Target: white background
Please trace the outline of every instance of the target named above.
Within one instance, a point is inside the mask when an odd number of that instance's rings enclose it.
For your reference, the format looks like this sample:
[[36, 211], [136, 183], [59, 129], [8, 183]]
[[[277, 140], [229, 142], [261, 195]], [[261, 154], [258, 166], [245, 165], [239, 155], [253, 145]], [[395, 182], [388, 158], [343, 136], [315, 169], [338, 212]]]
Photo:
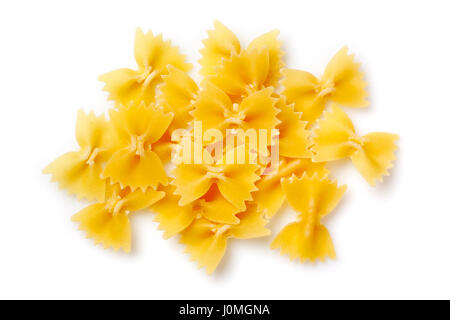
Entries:
[[[1, 198], [0, 221], [0, 298], [220, 298], [224, 299], [377, 298], [450, 298], [450, 203], [448, 138], [450, 130], [449, 84], [450, 80], [449, 3], [445, 1], [214, 1], [2, 1], [0, 5], [0, 137]], [[86, 239], [70, 219], [71, 215], [86, 205], [67, 195], [40, 172], [45, 165], [62, 153], [76, 148], [74, 128], [78, 108], [103, 112], [110, 106], [97, 79], [98, 75], [120, 67], [134, 67], [133, 40], [136, 27], [161, 32], [179, 46], [193, 64], [198, 60], [201, 43], [216, 18], [231, 28], [245, 44], [259, 34], [278, 28], [281, 32], [288, 66], [320, 74], [328, 61], [341, 46], [347, 45], [361, 62], [369, 83], [371, 107], [363, 110], [345, 109], [353, 119], [359, 132], [388, 131], [400, 134], [398, 159], [390, 177], [381, 185], [371, 189], [348, 161], [332, 167], [335, 176], [349, 188], [340, 206], [325, 222], [334, 240], [338, 259], [324, 263], [301, 265], [269, 249], [271, 238], [243, 241], [231, 241], [225, 258], [215, 274], [211, 277], [191, 263], [176, 239], [165, 241], [149, 213], [133, 216], [133, 253], [128, 255], [105, 250]], [[270, 225], [274, 234], [294, 216], [286, 209]]]

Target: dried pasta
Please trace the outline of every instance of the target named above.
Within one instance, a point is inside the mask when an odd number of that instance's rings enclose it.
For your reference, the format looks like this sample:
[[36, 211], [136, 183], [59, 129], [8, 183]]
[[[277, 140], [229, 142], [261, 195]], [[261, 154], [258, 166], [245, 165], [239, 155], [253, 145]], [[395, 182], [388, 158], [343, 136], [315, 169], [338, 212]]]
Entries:
[[296, 111], [302, 112], [302, 119], [312, 124], [322, 113], [328, 100], [345, 106], [358, 108], [368, 106], [366, 87], [367, 83], [363, 79], [364, 75], [359, 69], [359, 64], [354, 61], [354, 56], [348, 54], [348, 47], [343, 47], [331, 60], [326, 67], [323, 75], [320, 79], [305, 71], [290, 69], [283, 70], [284, 77], [282, 84], [284, 87], [283, 94], [289, 103], [295, 103]]
[[112, 131], [104, 116], [95, 116], [93, 112], [86, 115], [83, 110], [79, 110], [77, 118], [76, 129], [76, 138], [80, 148], [78, 151], [65, 153], [50, 164], [44, 169], [44, 173], [52, 175], [52, 181], [58, 182], [61, 188], [67, 189], [70, 194], [74, 194], [79, 198], [85, 198], [89, 200], [93, 200], [104, 201], [106, 184], [105, 180], [101, 175], [102, 169], [102, 165], [111, 152], [112, 144], [110, 143]]
[[298, 258], [303, 262], [307, 259], [314, 261], [317, 259], [324, 261], [326, 257], [335, 258], [335, 253], [332, 241], [328, 231], [321, 222], [322, 218], [330, 213], [338, 204], [346, 189], [346, 186], [338, 187], [336, 182], [331, 181], [325, 177], [320, 177], [317, 173], [310, 177], [305, 173], [300, 179], [293, 175], [287, 179], [283, 179], [282, 186], [289, 203], [298, 214], [298, 221], [289, 224], [276, 236], [271, 245], [272, 249], [280, 248], [282, 254], [288, 254], [291, 260]]
[[116, 250], [122, 249], [126, 252], [130, 252], [131, 248], [131, 229], [129, 219], [129, 214], [133, 212], [147, 208], [157, 201], [164, 197], [164, 192], [159, 191], [149, 188], [144, 192], [140, 189], [131, 192], [130, 187], [122, 188], [117, 184], [113, 185], [108, 185], [108, 189], [106, 193], [106, 200], [89, 206], [72, 216], [72, 220], [79, 223], [79, 230], [85, 230], [88, 238], [93, 238], [96, 243], [100, 243], [106, 248], [111, 247]]
[[311, 158], [312, 154], [310, 149], [311, 145], [310, 136], [310, 132], [306, 128], [308, 122], [301, 120], [301, 114], [295, 111], [294, 105], [287, 105], [285, 97], [281, 97], [278, 99], [277, 108], [281, 111], [278, 115], [279, 122], [278, 126], [279, 134], [279, 152], [281, 156], [292, 158]]
[[154, 144], [158, 144], [159, 140], [167, 129], [171, 122], [173, 117], [173, 113], [165, 113], [162, 109], [152, 105], [146, 107], [142, 102], [141, 104], [110, 111], [111, 122], [114, 128], [116, 150], [106, 164], [102, 174], [105, 177], [110, 178], [113, 183], [118, 183], [122, 186], [130, 186], [132, 190], [140, 187], [144, 190], [148, 187], [156, 187], [160, 184], [167, 185], [168, 179], [162, 163], [157, 153], [152, 150]]
[[202, 57], [199, 61], [201, 68], [199, 72], [202, 76], [207, 76], [215, 74], [216, 69], [221, 63], [223, 59], [228, 59], [233, 54], [239, 54], [241, 50], [239, 39], [235, 36], [233, 32], [217, 20], [214, 23], [214, 30], [208, 31], [208, 38], [203, 41], [204, 47], [200, 51]]
[[164, 238], [169, 238], [179, 233], [185, 229], [197, 218], [202, 217], [212, 222], [226, 224], [237, 224], [240, 220], [235, 216], [240, 210], [236, 208], [222, 196], [216, 185], [212, 186], [202, 197], [184, 206], [179, 205], [180, 196], [175, 194], [175, 186], [171, 185], [162, 188], [166, 195], [163, 199], [154, 204], [151, 208], [156, 214], [154, 221], [159, 223], [159, 229], [164, 231]]
[[[245, 164], [227, 163], [227, 158], [225, 153], [222, 157], [215, 161], [207, 151], [203, 153], [204, 158], [202, 164], [189, 164], [183, 163], [177, 166], [173, 172], [174, 177], [173, 184], [176, 188], [175, 193], [180, 195], [179, 205], [182, 206], [190, 203], [198, 199], [207, 193], [213, 185], [216, 185], [223, 197], [241, 212], [246, 209], [246, 201], [252, 201], [251, 193], [257, 190], [255, 184], [259, 177], [256, 173], [258, 165], [249, 163]], [[227, 151], [234, 154], [234, 150]], [[237, 148], [244, 148], [242, 145]]]
[[374, 186], [377, 180], [382, 181], [383, 176], [389, 175], [388, 169], [392, 167], [392, 163], [395, 159], [394, 153], [397, 148], [395, 141], [399, 138], [396, 134], [381, 132], [375, 132], [362, 136], [356, 135], [355, 130], [351, 121], [344, 111], [333, 104], [331, 112], [325, 112], [325, 118], [318, 122], [319, 127], [315, 130], [314, 145], [312, 149], [314, 153], [313, 160], [318, 161], [332, 161], [344, 158], [350, 158], [357, 169], [370, 185]]
[[207, 79], [216, 85], [229, 95], [233, 102], [239, 101], [251, 94], [266, 87], [276, 87], [281, 76], [281, 69], [285, 64], [283, 60], [284, 53], [281, 48], [282, 42], [277, 39], [279, 34], [279, 30], [274, 30], [258, 37], [251, 42], [246, 49], [242, 49], [239, 39], [226, 27], [218, 21], [214, 23], [215, 29], [208, 32], [208, 38], [203, 41], [205, 47], [200, 50], [202, 57], [199, 61], [201, 67], [200, 74], [207, 76]]
[[163, 82], [159, 87], [161, 93], [158, 98], [160, 103], [168, 112], [172, 112], [174, 116], [173, 120], [169, 128], [169, 133], [176, 129], [186, 127], [188, 123], [192, 120], [190, 113], [194, 107], [194, 103], [197, 99], [198, 91], [198, 87], [194, 80], [185, 72], [171, 65], [168, 65], [168, 74], [162, 76]]
[[[201, 122], [204, 130], [212, 129], [216, 129], [221, 131], [225, 138], [227, 134], [227, 130], [238, 129], [246, 130], [251, 129], [259, 130], [263, 129], [269, 132], [281, 122], [276, 116], [281, 111], [275, 107], [276, 99], [272, 97], [273, 88], [266, 88], [256, 92], [243, 99], [240, 103], [233, 103], [227, 94], [211, 83], [206, 83], [204, 89], [199, 94], [194, 106], [192, 113], [194, 119]], [[269, 146], [272, 142], [271, 135], [268, 134], [264, 143]]]
[[[388, 174], [395, 156], [397, 135], [377, 132], [358, 137], [350, 119], [338, 106], [367, 107], [366, 82], [358, 64], [344, 46], [327, 65], [322, 77], [318, 78], [308, 72], [285, 68], [284, 53], [278, 30], [265, 33], [244, 46], [233, 32], [216, 20], [200, 52], [200, 84], [189, 72], [191, 66], [179, 49], [159, 36], [136, 29], [134, 52], [137, 69], [118, 69], [100, 76], [109, 99], [115, 103], [105, 115], [86, 114], [79, 110], [76, 124], [76, 139], [79, 146], [78, 150], [64, 154], [48, 165], [43, 171], [69, 193], [94, 202], [71, 217], [96, 244], [116, 250], [131, 251], [131, 233], [130, 216], [140, 211], [151, 211], [164, 239], [177, 237], [192, 260], [209, 274], [216, 270], [226, 252], [229, 239], [247, 239], [270, 236], [268, 222], [281, 213], [285, 202], [297, 213], [297, 219], [283, 228], [273, 240], [270, 247], [303, 262], [335, 258], [335, 250], [330, 236], [322, 221], [338, 204], [346, 189], [331, 180], [327, 162], [349, 157], [363, 177], [372, 185]], [[331, 111], [325, 111], [331, 101]]]
[[294, 159], [285, 157], [287, 158], [281, 158], [278, 166], [272, 170], [268, 169], [256, 185], [258, 190], [254, 193], [254, 199], [257, 204], [260, 211], [263, 211], [268, 218], [272, 218], [279, 210], [285, 202], [286, 197], [280, 183], [283, 178], [287, 178], [294, 174], [301, 176], [305, 173], [312, 175], [316, 173], [322, 176], [328, 174], [328, 172], [323, 163], [315, 163], [308, 159]]
[[228, 238], [247, 239], [262, 237], [266, 236], [270, 234], [270, 230], [264, 227], [267, 223], [262, 214], [256, 210], [255, 206], [251, 205], [246, 211], [239, 214], [240, 223], [235, 225], [223, 224], [218, 224], [203, 218], [197, 219], [186, 229], [181, 234], [180, 242], [186, 246], [186, 251], [191, 257], [191, 259], [197, 262], [199, 268], [204, 267], [209, 275], [215, 270], [225, 253], [227, 245]]
[[168, 73], [167, 67], [170, 65], [187, 72], [192, 66], [185, 62], [185, 58], [179, 51], [177, 47], [172, 46], [170, 41], [164, 41], [161, 34], [156, 36], [151, 32], [144, 34], [142, 30], [138, 28], [135, 35], [134, 54], [138, 68], [136, 70], [127, 68], [123, 68], [115, 70], [100, 76], [99, 80], [105, 83], [104, 89], [109, 95], [109, 99], [114, 101], [120, 105], [128, 106], [131, 104], [138, 104], [142, 102], [148, 104], [155, 101], [155, 90], [157, 86], [162, 80], [162, 76]]

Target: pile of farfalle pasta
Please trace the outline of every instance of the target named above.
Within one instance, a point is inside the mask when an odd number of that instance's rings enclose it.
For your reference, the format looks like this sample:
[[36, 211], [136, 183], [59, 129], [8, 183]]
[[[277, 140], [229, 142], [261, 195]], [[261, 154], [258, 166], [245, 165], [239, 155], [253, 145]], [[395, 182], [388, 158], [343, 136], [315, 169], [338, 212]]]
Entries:
[[[121, 68], [98, 77], [114, 106], [105, 116], [79, 111], [76, 124], [76, 139], [80, 149], [62, 155], [43, 170], [70, 193], [94, 202], [71, 217], [90, 238], [108, 248], [131, 251], [131, 233], [130, 218], [136, 212], [153, 212], [165, 239], [178, 236], [190, 257], [210, 274], [215, 270], [225, 253], [229, 239], [248, 239], [268, 236], [270, 232], [266, 225], [287, 201], [296, 213], [296, 220], [284, 227], [272, 242], [271, 247], [302, 262], [335, 257], [332, 239], [322, 221], [339, 203], [346, 189], [330, 178], [326, 163], [348, 157], [364, 179], [372, 186], [388, 174], [395, 156], [397, 135], [381, 132], [358, 135], [351, 120], [342, 108], [362, 108], [368, 106], [366, 84], [359, 65], [345, 46], [331, 58], [320, 77], [304, 71], [286, 68], [281, 42], [276, 31], [263, 34], [244, 47], [228, 28], [216, 21], [201, 50], [200, 68], [201, 82], [197, 83], [187, 73], [192, 67], [178, 49], [160, 36], [138, 29], [135, 36], [134, 53], [137, 69]], [[251, 130], [258, 133], [256, 142], [246, 135], [238, 140], [239, 134]], [[244, 154], [244, 161], [236, 161], [234, 154]], [[206, 133], [202, 136], [195, 133], [196, 125]]]

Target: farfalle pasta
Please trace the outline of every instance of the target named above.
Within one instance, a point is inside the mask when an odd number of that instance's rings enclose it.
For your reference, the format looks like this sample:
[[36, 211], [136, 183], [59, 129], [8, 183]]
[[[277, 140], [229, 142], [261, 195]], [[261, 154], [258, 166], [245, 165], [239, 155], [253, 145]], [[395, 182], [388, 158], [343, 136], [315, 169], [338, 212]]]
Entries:
[[169, 126], [173, 117], [173, 113], [165, 113], [163, 109], [152, 105], [147, 106], [143, 103], [128, 107], [124, 107], [117, 110], [110, 110], [110, 117], [112, 125], [114, 129], [116, 150], [107, 162], [102, 174], [105, 177], [110, 178], [113, 183], [118, 183], [122, 186], [130, 186], [133, 190], [140, 187], [144, 190], [148, 187], [156, 187], [160, 184], [167, 185], [168, 179], [161, 160], [156, 152], [152, 150]]
[[[213, 159], [209, 152], [203, 152], [203, 162], [199, 164], [188, 164], [184, 163], [177, 166], [173, 172], [174, 177], [173, 184], [176, 187], [175, 194], [180, 195], [179, 205], [182, 206], [190, 203], [205, 195], [213, 186], [216, 186], [224, 198], [240, 211], [246, 210], [246, 201], [252, 201], [252, 192], [257, 190], [255, 184], [259, 177], [256, 173], [258, 165], [249, 163], [243, 164], [231, 163], [227, 162], [227, 154], [217, 160]], [[231, 154], [238, 150], [230, 150]], [[243, 144], [237, 148], [243, 149]]]
[[278, 39], [279, 30], [275, 30], [258, 37], [251, 42], [246, 49], [242, 49], [238, 38], [227, 28], [221, 23], [216, 21], [214, 25], [215, 29], [208, 32], [208, 38], [203, 41], [205, 47], [199, 51], [203, 55], [199, 62], [202, 68], [199, 72], [229, 95], [233, 102], [238, 101], [259, 90], [269, 87], [276, 87], [281, 76], [281, 69], [284, 65], [283, 57], [284, 53], [281, 49], [282, 43]]
[[130, 252], [131, 248], [131, 228], [129, 218], [130, 213], [138, 211], [147, 208], [157, 201], [164, 197], [165, 193], [149, 188], [145, 192], [140, 189], [132, 191], [130, 187], [122, 188], [117, 184], [112, 185], [108, 185], [105, 202], [96, 203], [89, 206], [72, 216], [72, 220], [79, 223], [79, 230], [85, 230], [88, 238], [93, 238], [96, 243], [100, 243], [106, 248], [112, 247], [114, 250], [122, 249], [126, 252]]
[[108, 159], [112, 148], [111, 139], [112, 131], [110, 125], [103, 115], [97, 117], [92, 112], [86, 115], [82, 109], [78, 113], [76, 125], [76, 137], [79, 147], [79, 151], [65, 153], [50, 164], [44, 169], [44, 173], [52, 175], [52, 180], [58, 182], [61, 188], [66, 189], [69, 193], [77, 196], [77, 198], [85, 198], [89, 200], [94, 200], [103, 201], [105, 197], [106, 183], [105, 179], [101, 175], [104, 161]]
[[203, 41], [204, 47], [200, 51], [202, 57], [199, 61], [201, 68], [199, 72], [201, 75], [206, 76], [212, 75], [216, 73], [216, 69], [221, 65], [222, 60], [230, 58], [232, 54], [239, 54], [241, 50], [241, 46], [239, 40], [233, 32], [224, 25], [218, 21], [214, 21], [214, 29], [208, 31], [208, 38]]
[[213, 185], [204, 195], [188, 204], [179, 206], [180, 196], [175, 193], [175, 186], [171, 185], [163, 188], [166, 196], [150, 208], [156, 213], [154, 221], [159, 223], [159, 229], [164, 231], [164, 238], [169, 238], [179, 233], [185, 229], [196, 219], [202, 217], [212, 222], [226, 224], [236, 224], [240, 221], [235, 215], [241, 211], [223, 197], [218, 188], [217, 185]]
[[173, 120], [169, 128], [170, 132], [177, 129], [187, 127], [188, 123], [192, 120], [190, 113], [194, 108], [194, 104], [197, 98], [199, 88], [193, 79], [185, 72], [171, 65], [168, 65], [168, 74], [162, 76], [163, 83], [159, 87], [161, 93], [158, 98], [160, 103], [168, 112], [172, 112], [174, 115]]
[[131, 104], [138, 104], [142, 102], [148, 104], [155, 101], [155, 90], [157, 86], [162, 80], [162, 76], [168, 73], [167, 67], [171, 65], [184, 71], [188, 71], [192, 66], [185, 62], [185, 57], [179, 53], [178, 48], [171, 45], [171, 41], [164, 41], [161, 34], [155, 37], [151, 31], [145, 34], [139, 27], [136, 32], [135, 39], [134, 54], [138, 69], [121, 68], [102, 75], [98, 79], [105, 83], [104, 90], [109, 93], [109, 99], [114, 101], [120, 105], [128, 106]]
[[279, 154], [284, 157], [293, 158], [311, 158], [312, 154], [311, 149], [310, 132], [306, 128], [308, 122], [301, 120], [301, 113], [296, 112], [293, 104], [287, 105], [285, 97], [280, 97], [276, 106], [280, 111], [277, 116], [279, 121], [277, 128], [279, 132], [278, 138], [279, 144]]
[[289, 103], [295, 103], [296, 111], [302, 112], [302, 119], [312, 124], [322, 114], [328, 100], [349, 107], [364, 107], [368, 106], [366, 87], [367, 83], [363, 80], [364, 74], [360, 71], [359, 64], [354, 61], [354, 56], [348, 54], [348, 47], [343, 47], [331, 60], [326, 67], [322, 77], [317, 78], [309, 72], [292, 69], [287, 69], [283, 70], [284, 77], [282, 84], [284, 88], [283, 93]]
[[286, 199], [285, 193], [281, 186], [281, 179], [288, 178], [293, 174], [301, 176], [305, 173], [312, 174], [317, 173], [321, 175], [327, 174], [328, 172], [323, 163], [315, 163], [308, 159], [294, 159], [285, 157], [280, 159], [280, 161], [276, 169], [271, 170], [267, 169], [261, 179], [256, 184], [258, 190], [254, 194], [254, 199], [257, 204], [260, 211], [263, 211], [268, 218], [272, 218], [277, 213], [284, 203]]
[[[194, 109], [191, 113], [195, 121], [200, 121], [204, 130], [213, 129], [220, 130], [225, 138], [227, 134], [227, 130], [238, 129], [246, 130], [251, 129], [258, 130], [262, 129], [268, 132], [276, 127], [280, 122], [276, 115], [281, 111], [276, 108], [276, 99], [272, 97], [273, 92], [273, 88], [266, 88], [251, 94], [239, 103], [233, 103], [227, 94], [219, 88], [210, 83], [206, 83], [203, 90], [199, 93], [198, 98], [194, 104]], [[267, 134], [264, 143], [268, 146], [272, 144], [272, 136]], [[259, 150], [265, 154], [267, 150]], [[259, 140], [259, 135], [256, 140]], [[254, 144], [258, 143], [255, 140]]]
[[264, 226], [268, 223], [261, 213], [257, 211], [255, 206], [251, 205], [246, 211], [239, 214], [239, 224], [229, 225], [231, 224], [218, 224], [203, 218], [196, 219], [190, 226], [181, 233], [180, 242], [186, 246], [186, 252], [190, 255], [192, 260], [196, 261], [200, 268], [204, 267], [208, 273], [212, 273], [216, 268], [226, 252], [227, 242], [228, 238], [243, 239], [249, 239], [267, 236], [271, 231]]
[[271, 248], [275, 249], [280, 248], [282, 254], [288, 253], [291, 260], [298, 258], [302, 261], [308, 259], [314, 262], [317, 258], [324, 261], [326, 257], [335, 258], [335, 252], [331, 238], [328, 231], [321, 222], [321, 219], [330, 213], [338, 204], [346, 189], [346, 186], [338, 187], [336, 182], [330, 181], [326, 176], [320, 177], [317, 173], [310, 177], [305, 173], [300, 179], [293, 175], [287, 179], [283, 179], [282, 186], [289, 203], [298, 214], [298, 221], [289, 224], [278, 234], [271, 244]]
[[397, 149], [395, 142], [399, 137], [395, 134], [382, 132], [375, 132], [362, 136], [357, 135], [350, 119], [343, 110], [333, 104], [331, 111], [325, 113], [325, 117], [318, 122], [319, 127], [314, 132], [315, 136], [313, 139], [314, 145], [312, 149], [314, 153], [313, 160], [318, 161], [333, 161], [349, 157], [357, 169], [370, 185], [374, 186], [377, 180], [382, 181], [382, 177], [389, 174], [388, 170], [393, 166], [392, 163], [395, 159], [394, 151]]
[[335, 251], [331, 237], [322, 220], [337, 206], [346, 189], [331, 178], [327, 163], [348, 157], [371, 186], [388, 174], [395, 157], [397, 135], [379, 132], [358, 136], [350, 119], [338, 106], [367, 107], [367, 85], [359, 65], [345, 46], [331, 59], [320, 78], [307, 72], [285, 68], [284, 53], [278, 30], [265, 33], [243, 47], [236, 35], [218, 20], [203, 42], [199, 72], [203, 79], [199, 84], [189, 72], [191, 66], [179, 49], [159, 36], [136, 29], [134, 52], [137, 69], [118, 69], [100, 76], [109, 100], [114, 101], [114, 106], [101, 115], [79, 111], [76, 123], [76, 140], [79, 146], [78, 150], [63, 154], [44, 169], [61, 188], [76, 196], [94, 202], [71, 217], [86, 235], [105, 248], [130, 252], [132, 235], [130, 217], [140, 211], [151, 211], [164, 239], [176, 237], [199, 268], [205, 268], [208, 274], [213, 273], [225, 255], [229, 239], [247, 239], [270, 236], [271, 232], [267, 224], [278, 216], [286, 202], [296, 213], [297, 219], [283, 228], [273, 239], [270, 247], [303, 262], [335, 258]]

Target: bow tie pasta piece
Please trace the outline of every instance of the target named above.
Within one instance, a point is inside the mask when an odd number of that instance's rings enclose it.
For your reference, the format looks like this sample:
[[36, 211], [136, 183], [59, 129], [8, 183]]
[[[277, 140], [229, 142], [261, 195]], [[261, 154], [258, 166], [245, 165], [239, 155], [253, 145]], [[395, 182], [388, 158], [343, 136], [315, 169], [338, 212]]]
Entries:
[[[194, 119], [201, 122], [204, 130], [213, 129], [219, 129], [222, 133], [223, 137], [227, 137], [227, 130], [238, 129], [246, 130], [251, 129], [255, 130], [255, 140], [259, 139], [259, 130], [262, 129], [266, 130], [267, 136], [266, 146], [272, 144], [271, 135], [271, 129], [274, 129], [280, 122], [276, 116], [280, 111], [275, 107], [276, 99], [272, 97], [273, 88], [267, 88], [260, 91], [256, 92], [245, 98], [239, 103], [233, 103], [230, 99], [221, 89], [210, 83], [206, 83], [204, 89], [200, 93], [197, 100], [194, 104], [195, 108], [192, 113]], [[256, 144], [257, 140], [252, 143]]]
[[329, 173], [324, 163], [315, 163], [308, 159], [299, 159], [281, 158], [279, 164], [275, 168], [267, 167], [260, 180], [256, 184], [258, 191], [253, 194], [254, 201], [258, 206], [258, 211], [264, 212], [267, 218], [272, 218], [277, 213], [284, 203], [286, 198], [285, 194], [280, 182], [283, 178], [287, 178], [294, 174], [301, 177], [304, 173], [311, 175], [315, 173], [321, 176], [325, 176]]
[[240, 43], [238, 39], [228, 28], [218, 21], [214, 21], [214, 30], [208, 30], [208, 38], [202, 41], [205, 47], [200, 50], [202, 57], [199, 61], [201, 68], [199, 73], [204, 76], [214, 75], [217, 67], [221, 64], [222, 60], [227, 59], [233, 54], [238, 54], [241, 50]]
[[285, 97], [279, 97], [276, 107], [281, 110], [277, 117], [282, 123], [278, 124], [279, 136], [279, 153], [281, 156], [295, 158], [311, 158], [312, 154], [310, 149], [311, 143], [309, 139], [310, 133], [306, 128], [307, 122], [301, 120], [301, 114], [296, 112], [293, 105], [287, 105]]
[[[198, 61], [202, 67], [200, 73], [205, 76], [214, 76], [219, 74], [219, 78], [217, 82], [222, 84], [231, 90], [222, 89], [228, 94], [237, 95], [232, 89], [234, 86], [232, 79], [247, 83], [237, 83], [237, 85], [242, 87], [237, 89], [241, 95], [246, 95], [249, 91], [254, 91], [256, 87], [262, 88], [263, 87], [276, 86], [281, 75], [280, 71], [284, 64], [283, 58], [284, 53], [281, 49], [282, 42], [278, 40], [279, 30], [274, 30], [258, 37], [251, 42], [245, 50], [241, 50], [241, 46], [239, 40], [231, 31], [218, 21], [214, 22], [215, 29], [208, 32], [208, 38], [203, 41], [205, 47], [199, 51], [203, 57]], [[231, 57], [236, 57], [234, 62], [230, 64], [224, 69], [220, 69]], [[244, 70], [239, 70], [240, 66], [249, 67]], [[252, 65], [246, 65], [250, 58]], [[237, 100], [241, 99], [238, 95]]]
[[121, 108], [118, 110], [110, 110], [110, 117], [115, 131], [117, 151], [111, 156], [104, 169], [103, 176], [111, 179], [112, 183], [120, 183], [121, 186], [130, 186], [132, 190], [140, 187], [144, 190], [148, 187], [157, 187], [159, 183], [166, 185], [168, 181], [163, 165], [158, 155], [153, 150], [167, 129], [173, 117], [173, 113], [166, 113], [160, 108], [153, 105], [147, 106], [142, 104]]
[[143, 101], [146, 105], [154, 101], [154, 95], [156, 86], [161, 83], [163, 75], [168, 73], [167, 67], [169, 64], [183, 71], [188, 71], [192, 66], [185, 62], [185, 56], [180, 54], [178, 48], [171, 45], [170, 41], [164, 41], [161, 34], [155, 37], [150, 30], [146, 35], [139, 27], [136, 32], [135, 39], [134, 55], [138, 68], [135, 70], [124, 68], [115, 70], [100, 76], [99, 80], [105, 83], [104, 90], [109, 93], [109, 99], [114, 101], [119, 105], [129, 106], [131, 104], [139, 104]]
[[298, 257], [302, 263], [307, 259], [313, 262], [317, 259], [324, 261], [326, 257], [335, 258], [335, 253], [332, 241], [327, 229], [321, 223], [321, 219], [328, 214], [336, 207], [345, 191], [347, 186], [338, 187], [336, 182], [331, 181], [325, 177], [320, 178], [317, 174], [310, 177], [305, 173], [299, 180], [294, 174], [291, 178], [282, 180], [282, 185], [289, 203], [299, 214], [299, 221], [289, 224], [276, 236], [271, 245], [272, 249], [280, 248], [282, 255], [287, 253], [292, 261]]
[[372, 132], [362, 137], [361, 145], [356, 152], [352, 154], [351, 159], [356, 168], [371, 186], [375, 186], [377, 180], [382, 182], [384, 176], [388, 176], [390, 175], [388, 170], [393, 167], [393, 162], [396, 158], [394, 153], [398, 148], [394, 142], [399, 139], [399, 136], [395, 134], [382, 132]]
[[168, 69], [168, 74], [162, 76], [163, 84], [159, 86], [161, 93], [158, 98], [162, 106], [169, 111], [174, 113], [174, 118], [168, 131], [172, 132], [173, 130], [186, 127], [187, 125], [192, 119], [190, 112], [193, 108], [194, 102], [197, 98], [198, 90], [198, 86], [190, 76], [185, 72], [170, 65], [166, 68]]
[[214, 272], [224, 255], [227, 247], [227, 241], [229, 238], [242, 239], [249, 239], [267, 236], [271, 231], [264, 226], [268, 223], [261, 213], [257, 211], [255, 205], [249, 205], [247, 211], [238, 214], [241, 223], [233, 225], [215, 223], [203, 218], [197, 219], [186, 229], [182, 232], [180, 242], [186, 246], [186, 252], [191, 256], [191, 260], [196, 261], [199, 268], [205, 267], [208, 275]]
[[109, 124], [105, 119], [104, 115], [96, 117], [93, 112], [86, 115], [83, 110], [79, 110], [77, 117], [76, 128], [76, 138], [80, 149], [75, 152], [69, 152], [59, 157], [45, 168], [42, 172], [52, 175], [52, 181], [58, 182], [61, 188], [67, 189], [70, 194], [74, 194], [79, 198], [85, 198], [89, 200], [94, 200], [103, 201], [105, 197], [105, 188], [106, 184], [105, 179], [101, 178], [102, 164], [109, 158], [111, 151], [111, 129]]
[[279, 34], [279, 30], [273, 30], [256, 38], [249, 44], [247, 49], [248, 51], [259, 50], [268, 49], [269, 59], [269, 68], [264, 85], [266, 87], [272, 86], [276, 87], [281, 76], [281, 70], [285, 65], [283, 58], [285, 53], [281, 50], [282, 42], [278, 38]]
[[333, 104], [331, 112], [325, 112], [325, 118], [318, 121], [318, 127], [314, 132], [314, 136], [313, 141], [314, 145], [312, 149], [314, 153], [313, 161], [332, 161], [349, 157], [359, 172], [371, 186], [375, 186], [377, 180], [382, 181], [383, 177], [389, 175], [388, 169], [393, 167], [392, 163], [396, 158], [394, 153], [397, 148], [395, 141], [399, 139], [398, 135], [389, 133], [377, 132], [371, 133], [361, 137], [357, 135], [350, 119], [344, 111]]
[[149, 188], [144, 192], [140, 189], [133, 191], [128, 187], [123, 189], [116, 185], [109, 185], [107, 195], [106, 201], [89, 206], [72, 216], [72, 220], [79, 223], [79, 229], [86, 231], [88, 238], [93, 238], [96, 243], [101, 243], [105, 249], [111, 247], [115, 250], [123, 249], [126, 253], [131, 251], [131, 230], [129, 218], [129, 213], [145, 209], [164, 197], [164, 192], [159, 191]]
[[233, 54], [228, 60], [224, 60], [222, 64], [217, 70], [216, 74], [208, 78], [208, 80], [220, 88], [230, 97], [233, 102], [238, 102], [251, 94], [267, 87], [269, 72], [271, 68], [269, 50], [266, 46], [260, 49], [245, 50], [239, 54]]
[[218, 189], [224, 198], [240, 211], [244, 211], [246, 208], [245, 201], [252, 200], [251, 192], [256, 191], [255, 183], [260, 177], [255, 173], [259, 167], [257, 164], [248, 164], [250, 163], [237, 164], [234, 158], [230, 161], [228, 161], [230, 155], [236, 156], [243, 152], [244, 144], [224, 153], [223, 157], [215, 161], [207, 151], [203, 153], [203, 162], [200, 164], [190, 163], [192, 164], [180, 163], [173, 171], [174, 179], [172, 183], [176, 188], [175, 194], [180, 195], [179, 205], [183, 206], [192, 202], [200, 198], [208, 192], [213, 185], [217, 185]]
[[151, 210], [157, 213], [155, 217], [154, 221], [159, 223], [158, 229], [164, 231], [163, 239], [167, 239], [183, 231], [197, 218], [203, 217], [215, 223], [232, 224], [236, 224], [240, 222], [236, 215], [239, 210], [237, 209], [224, 198], [216, 186], [212, 186], [208, 192], [199, 199], [192, 202], [184, 206], [179, 205], [180, 196], [174, 194], [175, 187], [171, 185], [160, 188], [165, 191], [166, 196], [151, 207]]
[[287, 69], [283, 70], [284, 79], [281, 81], [284, 88], [283, 95], [286, 96], [288, 103], [295, 103], [296, 111], [302, 112], [302, 119], [309, 122], [310, 126], [321, 115], [325, 107], [327, 101], [332, 101], [339, 104], [350, 107], [364, 107], [368, 106], [366, 87], [367, 83], [363, 79], [364, 75], [359, 69], [360, 65], [354, 62], [354, 55], [348, 55], [348, 47], [343, 47], [331, 60], [325, 69], [323, 76], [319, 79], [307, 72], [293, 69]]

